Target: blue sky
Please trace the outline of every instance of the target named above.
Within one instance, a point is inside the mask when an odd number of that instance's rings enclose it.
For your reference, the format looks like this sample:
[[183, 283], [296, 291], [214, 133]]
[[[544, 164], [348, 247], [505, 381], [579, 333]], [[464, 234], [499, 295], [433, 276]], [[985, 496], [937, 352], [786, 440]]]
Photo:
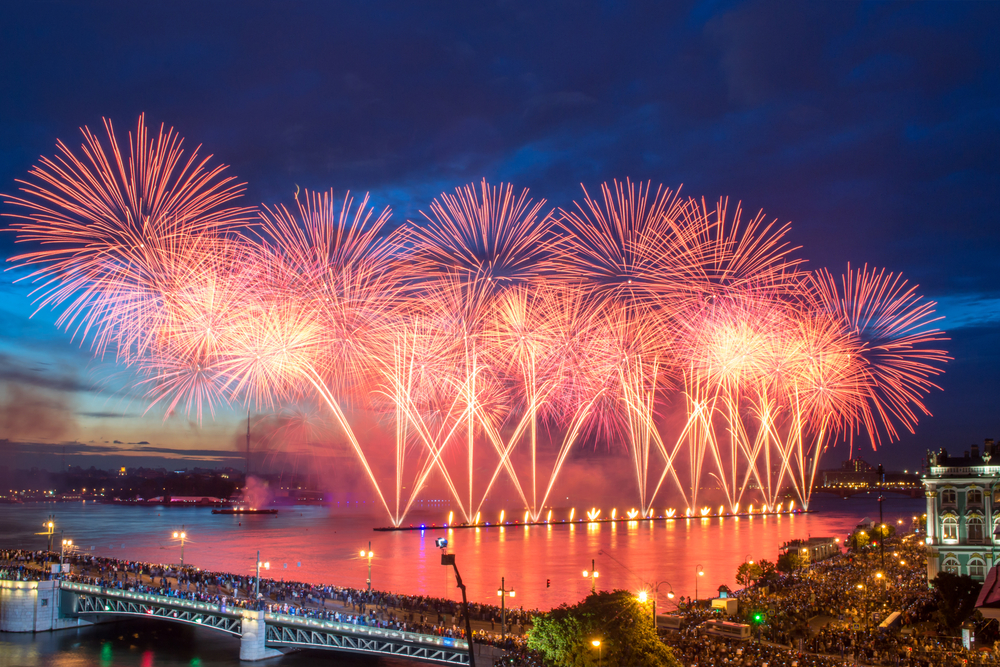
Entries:
[[[562, 208], [610, 178], [650, 179], [712, 201], [723, 195], [793, 226], [792, 239], [812, 265], [836, 272], [864, 262], [901, 272], [941, 306], [955, 359], [927, 404], [935, 415], [875, 458], [912, 468], [928, 447], [964, 448], [997, 432], [1000, 232], [996, 223], [1000, 139], [1000, 6], [993, 3], [836, 2], [506, 3], [306, 2], [110, 3], [8, 2], [0, 35], [0, 192], [10, 193], [40, 154], [51, 155], [57, 138], [77, 146], [81, 124], [96, 128], [106, 116], [124, 130], [143, 112], [151, 123], [175, 126], [192, 146], [200, 143], [248, 184], [246, 203], [287, 201], [297, 186], [371, 192], [375, 207], [390, 205], [395, 223], [414, 218], [438, 193], [469, 182], [509, 180]], [[144, 406], [129, 397], [129, 376], [93, 360], [43, 313], [32, 319], [25, 287], [12, 285], [9, 272], [0, 284], [0, 358], [4, 401], [0, 438], [46, 442], [144, 442], [179, 449], [229, 448], [240, 431], [236, 414], [199, 426], [142, 415]], [[26, 393], [50, 418], [28, 420], [12, 401]], [[2, 234], [0, 252], [13, 255], [12, 235]]]

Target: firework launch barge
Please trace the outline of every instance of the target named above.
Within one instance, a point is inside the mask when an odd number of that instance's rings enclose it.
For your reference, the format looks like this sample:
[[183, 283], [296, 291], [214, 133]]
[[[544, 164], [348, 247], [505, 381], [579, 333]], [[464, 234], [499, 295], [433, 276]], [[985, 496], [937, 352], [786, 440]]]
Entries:
[[815, 513], [815, 510], [794, 509], [794, 510], [729, 514], [689, 515], [627, 518], [627, 517], [564, 520], [552, 521], [516, 521], [472, 523], [450, 524], [445, 523], [440, 525], [423, 523], [418, 525], [377, 527], [372, 529], [381, 532], [404, 531], [419, 531], [445, 529], [458, 529], [497, 527], [540, 526], [551, 526], [585, 524], [645, 522], [661, 521], [674, 521], [766, 516], [791, 515], [809, 513]]
[[223, 508], [221, 509], [213, 509], [212, 514], [232, 515], [236, 514], [240, 515], [247, 514], [277, 514], [279, 510], [275, 509], [236, 508]]

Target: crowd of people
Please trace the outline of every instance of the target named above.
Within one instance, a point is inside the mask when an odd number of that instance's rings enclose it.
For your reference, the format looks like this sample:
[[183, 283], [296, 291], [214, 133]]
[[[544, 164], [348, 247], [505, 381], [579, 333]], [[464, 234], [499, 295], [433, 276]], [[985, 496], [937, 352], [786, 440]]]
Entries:
[[[213, 604], [227, 608], [256, 608], [271, 613], [431, 635], [466, 639], [466, 632], [461, 602], [421, 595], [407, 595], [347, 587], [261, 578], [258, 586], [253, 576], [94, 556], [87, 554], [72, 554], [64, 558], [71, 571], [58, 575], [67, 580], [112, 589], [158, 595]], [[472, 602], [468, 604], [470, 620], [481, 626], [474, 631], [474, 641], [515, 652], [525, 650], [525, 636], [531, 620], [539, 611], [526, 611], [520, 608], [506, 609], [506, 633], [501, 632], [502, 614], [499, 606]], [[0, 554], [0, 579], [38, 580], [48, 577], [48, 565], [58, 561], [60, 555], [41, 551], [3, 550]]]
[[[685, 665], [766, 665], [770, 667], [864, 665], [898, 665], [918, 667], [996, 663], [996, 652], [964, 651], [955, 637], [948, 636], [934, 614], [937, 608], [937, 593], [927, 585], [924, 546], [914, 535], [888, 540], [881, 547], [852, 550], [815, 563], [792, 574], [775, 576], [736, 593], [741, 609], [739, 621], [748, 621], [752, 632], [751, 641], [738, 641], [709, 634], [705, 621], [720, 616], [720, 611], [697, 605], [676, 611], [681, 618], [681, 630], [660, 635]], [[879, 627], [894, 611], [900, 614], [892, 627]]]
[[[659, 634], [685, 667], [707, 665], [766, 665], [770, 667], [831, 667], [845, 665], [901, 665], [909, 667], [995, 662], [995, 652], [964, 652], [935, 620], [936, 592], [927, 585], [922, 542], [913, 535], [887, 541], [882, 549], [849, 550], [789, 574], [777, 574], [733, 594], [740, 601], [740, 620], [749, 622], [753, 634], [748, 642], [712, 635], [704, 621], [720, 618], [721, 612], [703, 604], [686, 605], [672, 613], [680, 619], [680, 629]], [[253, 576], [75, 554], [67, 558], [73, 569], [64, 578], [104, 587], [163, 595], [227, 606], [264, 609], [268, 612], [433, 635], [467, 638], [461, 603], [441, 598], [261, 578], [257, 595]], [[472, 602], [468, 607], [475, 643], [503, 649], [505, 667], [539, 667], [543, 661], [527, 647], [527, 633], [537, 612], [517, 608], [506, 610], [507, 632], [500, 632], [501, 610], [497, 606]], [[59, 555], [36, 551], [0, 550], [0, 579], [34, 580], [47, 577], [47, 564]], [[891, 628], [878, 627], [893, 612], [899, 612], [898, 624]]]

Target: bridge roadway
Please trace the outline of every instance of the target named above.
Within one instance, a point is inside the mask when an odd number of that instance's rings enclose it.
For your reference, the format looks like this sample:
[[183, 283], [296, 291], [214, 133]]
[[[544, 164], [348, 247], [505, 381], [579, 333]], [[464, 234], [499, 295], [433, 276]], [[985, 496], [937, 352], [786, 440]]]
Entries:
[[468, 643], [464, 640], [322, 620], [306, 617], [270, 613], [164, 596], [126, 591], [67, 581], [56, 582], [60, 595], [58, 608], [61, 619], [107, 616], [138, 616], [204, 627], [239, 637], [241, 641], [240, 660], [259, 660], [276, 656], [290, 649], [321, 649], [373, 655], [388, 655], [420, 661], [460, 665], [469, 665]]

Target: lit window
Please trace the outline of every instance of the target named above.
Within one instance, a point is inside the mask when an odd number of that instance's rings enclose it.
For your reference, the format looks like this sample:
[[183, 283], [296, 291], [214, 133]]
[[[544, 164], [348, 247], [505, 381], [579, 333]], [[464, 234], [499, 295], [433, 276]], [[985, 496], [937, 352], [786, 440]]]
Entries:
[[948, 516], [943, 519], [942, 530], [942, 539], [949, 540], [958, 540], [958, 524], [957, 519], [953, 516]]
[[941, 493], [941, 500], [942, 504], [952, 505], [956, 504], [956, 493], [955, 489], [944, 489]]
[[960, 574], [960, 566], [956, 558], [950, 557], [946, 558], [943, 564], [943, 570], [950, 573], [955, 574]]

